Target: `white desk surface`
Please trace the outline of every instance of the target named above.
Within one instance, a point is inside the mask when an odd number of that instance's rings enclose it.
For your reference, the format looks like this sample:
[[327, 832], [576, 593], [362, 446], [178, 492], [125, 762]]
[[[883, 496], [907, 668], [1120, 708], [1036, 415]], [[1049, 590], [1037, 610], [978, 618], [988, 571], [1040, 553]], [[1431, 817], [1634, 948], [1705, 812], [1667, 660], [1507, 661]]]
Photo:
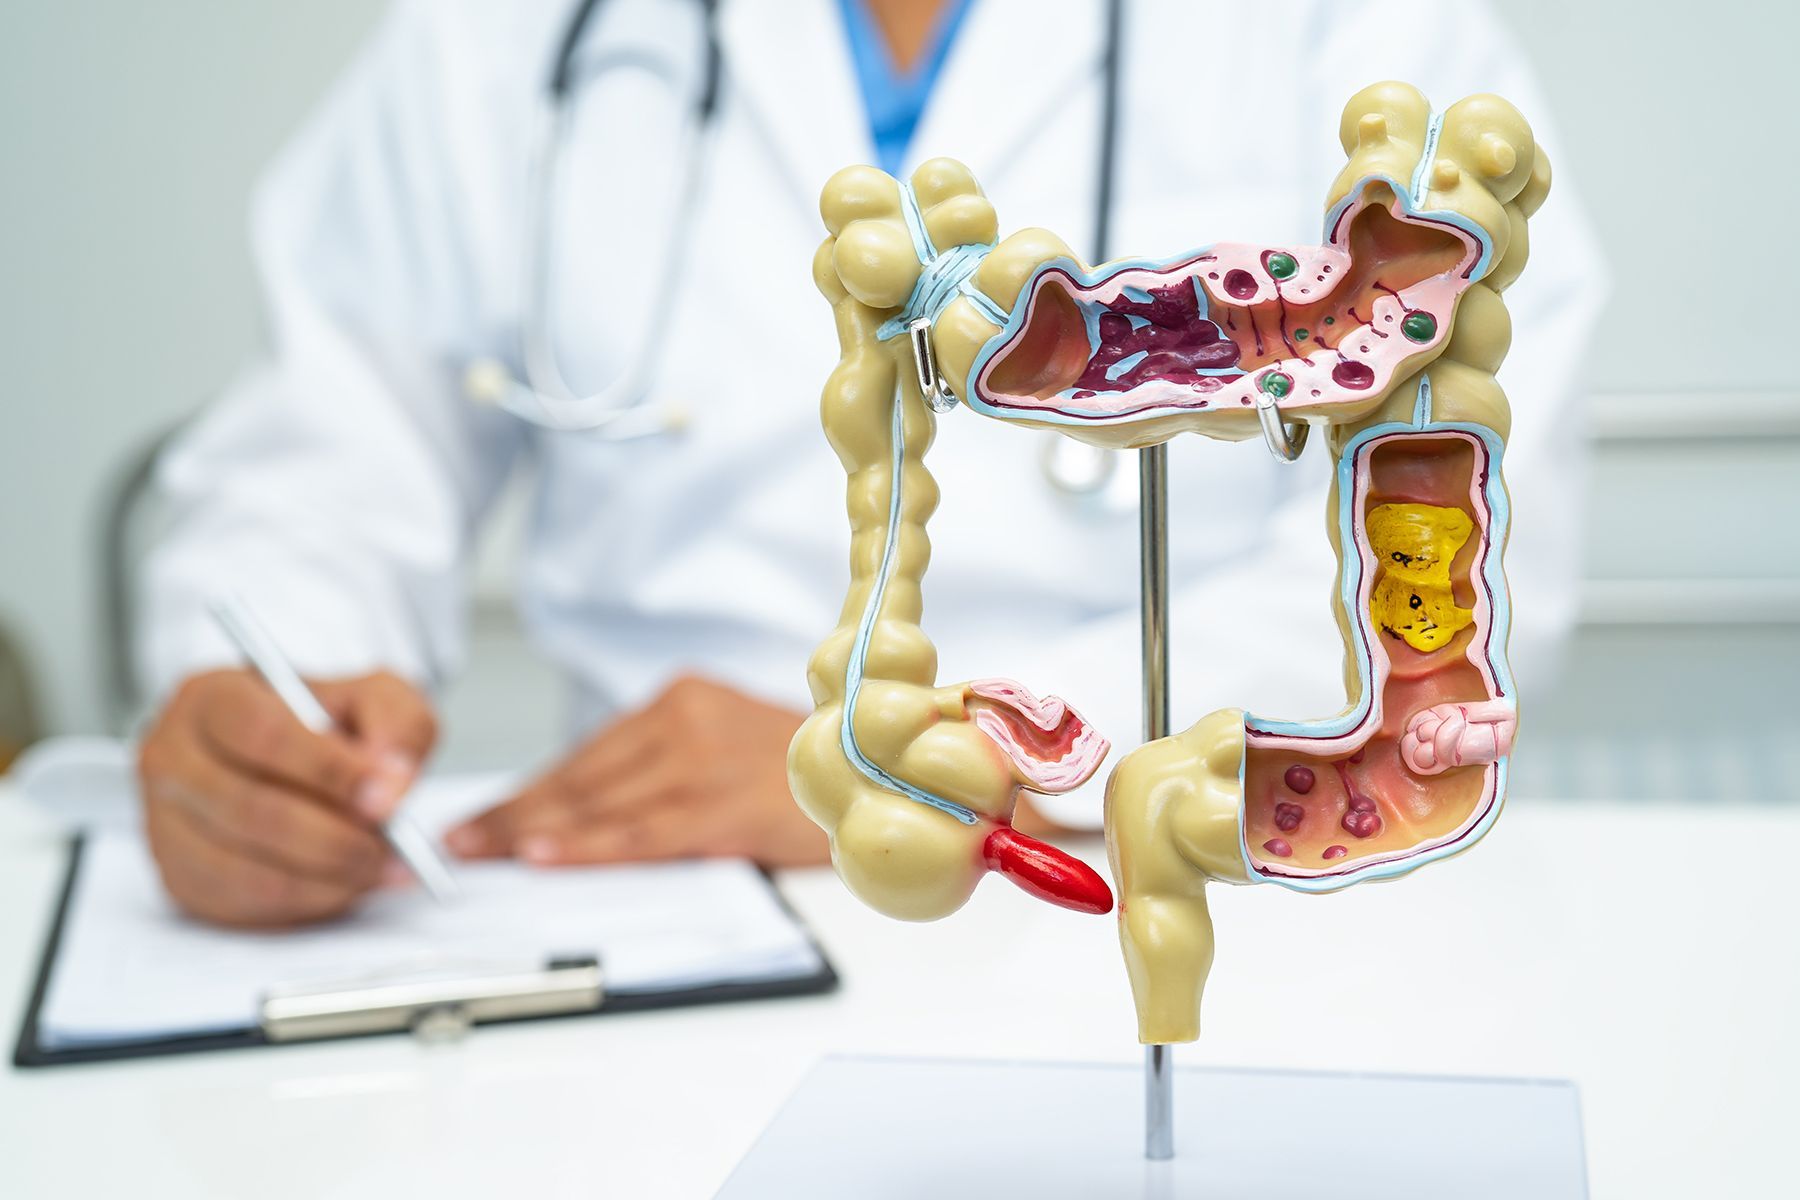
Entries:
[[[398, 1037], [23, 1072], [0, 1075], [0, 1192], [10, 1197], [434, 1197], [710, 1197], [813, 1062], [828, 1052], [1134, 1062], [1139, 1056], [1113, 922], [1055, 911], [988, 879], [965, 911], [938, 925], [904, 926], [862, 909], [825, 870], [786, 876], [784, 890], [818, 932], [846, 980], [831, 997], [484, 1028], [459, 1045], [429, 1047]], [[1393, 884], [1319, 898], [1266, 887], [1212, 890], [1219, 941], [1202, 1042], [1177, 1054], [1183, 1063], [1574, 1078], [1582, 1090], [1593, 1194], [1599, 1200], [1793, 1195], [1800, 1101], [1800, 907], [1789, 866], [1800, 849], [1800, 808], [1558, 805], [1520, 801], [1476, 851]], [[11, 1047], [63, 860], [57, 834], [0, 785], [0, 1032]]]

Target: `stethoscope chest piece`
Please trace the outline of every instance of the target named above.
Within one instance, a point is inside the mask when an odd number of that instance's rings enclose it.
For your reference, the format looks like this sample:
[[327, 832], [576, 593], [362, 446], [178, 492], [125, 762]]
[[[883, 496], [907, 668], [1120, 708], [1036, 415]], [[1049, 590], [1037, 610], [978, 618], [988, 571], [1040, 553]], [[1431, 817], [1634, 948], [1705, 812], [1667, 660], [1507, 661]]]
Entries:
[[1046, 431], [1042, 436], [1039, 461], [1044, 478], [1053, 489], [1068, 496], [1086, 497], [1101, 493], [1116, 475], [1120, 452], [1091, 445], [1052, 431]]
[[689, 427], [689, 411], [679, 403], [668, 401], [643, 401], [595, 418], [547, 403], [543, 395], [515, 377], [505, 364], [494, 358], [478, 358], [469, 363], [463, 372], [462, 387], [466, 399], [476, 405], [504, 411], [539, 426], [566, 434], [583, 435], [610, 442], [632, 441], [649, 437], [682, 435]]

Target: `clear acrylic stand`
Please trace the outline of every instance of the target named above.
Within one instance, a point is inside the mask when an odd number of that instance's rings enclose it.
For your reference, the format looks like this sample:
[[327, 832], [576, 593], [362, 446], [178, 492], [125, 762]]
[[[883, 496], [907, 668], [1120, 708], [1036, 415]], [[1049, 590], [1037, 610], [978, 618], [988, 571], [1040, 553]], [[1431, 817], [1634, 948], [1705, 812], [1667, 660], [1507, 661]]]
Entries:
[[1318, 1200], [1584, 1200], [1588, 1193], [1578, 1096], [1570, 1082], [1365, 1074], [1177, 1068], [1173, 1159], [1147, 1162], [1142, 1152], [1140, 1067], [831, 1057], [812, 1070], [719, 1193], [719, 1200], [1136, 1200]]

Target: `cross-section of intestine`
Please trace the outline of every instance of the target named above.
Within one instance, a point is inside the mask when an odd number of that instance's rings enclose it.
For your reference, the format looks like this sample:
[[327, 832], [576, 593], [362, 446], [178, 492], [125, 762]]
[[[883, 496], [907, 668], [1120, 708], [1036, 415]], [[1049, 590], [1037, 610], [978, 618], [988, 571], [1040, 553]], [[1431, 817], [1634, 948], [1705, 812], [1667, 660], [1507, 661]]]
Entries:
[[[1351, 652], [1358, 672], [1356, 705], [1337, 721], [1292, 723], [1245, 717], [1243, 849], [1251, 874], [1321, 891], [1398, 866], [1408, 869], [1482, 832], [1499, 802], [1501, 778], [1497, 766], [1511, 742], [1513, 690], [1504, 665], [1505, 596], [1498, 586], [1498, 546], [1505, 536], [1505, 500], [1497, 493], [1498, 441], [1426, 421], [1415, 427], [1366, 434], [1346, 451], [1342, 513], [1350, 533], [1341, 580], [1345, 609], [1354, 614]], [[1375, 534], [1398, 507], [1462, 536], [1443, 568], [1443, 596], [1429, 604], [1466, 617], [1455, 630], [1420, 615], [1435, 584], [1392, 585], [1408, 551], [1382, 547]], [[1403, 743], [1426, 714], [1466, 712], [1472, 706], [1495, 717], [1485, 744], [1456, 742], [1460, 771], [1420, 770], [1421, 753], [1403, 753]]]
[[996, 417], [1052, 424], [1095, 440], [1136, 445], [1148, 420], [1224, 412], [1227, 417], [1209, 422], [1208, 432], [1250, 432], [1244, 413], [1266, 392], [1287, 415], [1333, 419], [1332, 409], [1364, 411], [1448, 334], [1452, 310], [1482, 259], [1482, 241], [1451, 221], [1414, 211], [1410, 195], [1389, 180], [1371, 179], [1336, 207], [1324, 246], [1273, 248], [1226, 244], [1159, 263], [1115, 263], [1089, 273], [1073, 262], [1048, 263], [1036, 273], [1004, 330], [977, 357], [967, 385], [972, 407]]

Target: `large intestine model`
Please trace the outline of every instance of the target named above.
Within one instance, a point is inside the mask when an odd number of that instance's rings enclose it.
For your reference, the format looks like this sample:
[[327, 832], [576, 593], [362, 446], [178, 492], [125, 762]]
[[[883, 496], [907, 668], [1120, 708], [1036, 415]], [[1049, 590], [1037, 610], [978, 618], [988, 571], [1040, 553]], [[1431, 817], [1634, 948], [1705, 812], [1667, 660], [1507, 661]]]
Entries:
[[1187, 430], [1230, 441], [1265, 435], [1286, 456], [1311, 424], [1323, 425], [1336, 469], [1327, 522], [1340, 565], [1334, 606], [1346, 649], [1346, 710], [1326, 720], [1282, 721], [1227, 708], [1126, 755], [1108, 782], [1104, 814], [1124, 951], [1144, 1043], [1193, 1041], [1214, 945], [1205, 882], [1268, 883], [1313, 893], [1400, 875], [1471, 846], [1497, 818], [1517, 718], [1505, 653], [1510, 608], [1501, 565], [1508, 509], [1500, 468], [1510, 409], [1494, 377], [1511, 339], [1502, 293], [1527, 259], [1526, 220], [1548, 194], [1549, 166], [1520, 113], [1497, 96], [1473, 95], [1438, 114], [1410, 85], [1373, 84], [1348, 101], [1339, 133], [1350, 160], [1330, 189], [1323, 246], [1219, 245], [1173, 258], [1084, 266], [1054, 234], [1028, 229], [997, 242], [997, 216], [965, 167], [945, 159], [925, 163], [905, 186], [871, 167], [846, 168], [827, 182], [820, 206], [829, 234], [814, 260], [814, 278], [834, 308], [842, 353], [821, 404], [826, 432], [849, 473], [853, 581], [840, 624], [809, 664], [816, 710], [792, 743], [789, 777], [800, 805], [830, 834], [836, 868], [853, 891], [881, 912], [918, 921], [952, 913], [991, 869], [1049, 900], [1094, 913], [1112, 907], [1106, 883], [1076, 859], [1010, 828], [1020, 791], [1059, 792], [1085, 781], [1105, 758], [1106, 742], [1062, 702], [999, 679], [936, 687], [934, 651], [917, 623], [936, 485], [922, 463], [938, 411], [955, 405], [1110, 448], [1142, 448]]

